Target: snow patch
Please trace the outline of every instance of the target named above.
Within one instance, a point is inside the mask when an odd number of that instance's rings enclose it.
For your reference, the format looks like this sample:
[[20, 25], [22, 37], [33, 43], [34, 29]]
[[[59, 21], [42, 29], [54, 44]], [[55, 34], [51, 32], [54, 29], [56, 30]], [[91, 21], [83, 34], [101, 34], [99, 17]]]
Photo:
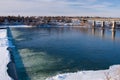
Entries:
[[27, 27], [28, 27], [28, 28], [33, 26], [23, 25], [10, 25], [9, 27], [21, 28], [24, 27], [22, 28]]
[[60, 74], [50, 78], [45, 79], [48, 80], [120, 80], [120, 65], [113, 65], [115, 66], [111, 66], [108, 70], [104, 70], [92, 71], [93, 70], [89, 71], [81, 71], [74, 73], [70, 73]]
[[7, 64], [11, 61], [10, 59], [10, 55], [8, 50], [7, 49], [8, 45], [9, 47], [9, 42], [7, 38], [7, 29], [0, 29], [0, 80], [12, 80], [9, 76], [7, 72], [8, 66], [7, 68]]

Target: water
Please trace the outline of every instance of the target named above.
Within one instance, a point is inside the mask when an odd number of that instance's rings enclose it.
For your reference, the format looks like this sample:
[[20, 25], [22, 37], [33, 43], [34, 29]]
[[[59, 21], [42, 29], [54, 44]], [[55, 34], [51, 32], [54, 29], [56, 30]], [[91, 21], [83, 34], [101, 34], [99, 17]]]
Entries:
[[[31, 80], [44, 80], [48, 77], [53, 76], [60, 73], [70, 72], [74, 72], [82, 70], [92, 70], [105, 69], [109, 68], [109, 66], [117, 64], [120, 64], [120, 30], [112, 31], [109, 29], [101, 30], [103, 29], [97, 29], [79, 28], [81, 27], [75, 28], [69, 27], [65, 28], [61, 27], [52, 28], [48, 27], [50, 28], [11, 28], [15, 43], [18, 49], [18, 51], [24, 65], [25, 69], [26, 72], [21, 72], [20, 80], [27, 80], [23, 78], [27, 76], [26, 75], [22, 75], [22, 73], [26, 73], [30, 79]], [[23, 69], [19, 68], [19, 71]]]

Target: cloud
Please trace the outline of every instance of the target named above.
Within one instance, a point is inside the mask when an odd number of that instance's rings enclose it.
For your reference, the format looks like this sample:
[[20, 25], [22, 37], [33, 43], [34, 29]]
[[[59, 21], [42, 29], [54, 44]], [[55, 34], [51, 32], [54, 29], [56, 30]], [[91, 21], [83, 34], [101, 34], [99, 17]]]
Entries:
[[[119, 12], [116, 7], [114, 7], [115, 4], [114, 3], [109, 1], [109, 2], [106, 0], [100, 0], [102, 1], [98, 0], [1, 0], [0, 3], [0, 8], [1, 12], [0, 15], [18, 15], [18, 14], [27, 16], [34, 15], [40, 16], [43, 15], [49, 15], [53, 16], [60, 15], [82, 16], [88, 15], [89, 16], [98, 16], [96, 15], [101, 16], [114, 16], [115, 11], [116, 12], [118, 13]], [[110, 9], [114, 9], [114, 13], [113, 11], [113, 10]], [[119, 13], [118, 16], [120, 16]], [[105, 12], [110, 12], [108, 13]]]

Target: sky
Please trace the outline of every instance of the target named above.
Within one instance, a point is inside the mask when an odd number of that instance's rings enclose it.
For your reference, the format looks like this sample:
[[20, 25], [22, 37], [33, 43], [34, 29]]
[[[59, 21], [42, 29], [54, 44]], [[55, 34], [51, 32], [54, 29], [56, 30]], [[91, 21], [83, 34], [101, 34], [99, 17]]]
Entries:
[[120, 0], [0, 0], [0, 16], [15, 15], [15, 16], [19, 15], [24, 16], [94, 16], [111, 17], [120, 17], [120, 4], [119, 6]]

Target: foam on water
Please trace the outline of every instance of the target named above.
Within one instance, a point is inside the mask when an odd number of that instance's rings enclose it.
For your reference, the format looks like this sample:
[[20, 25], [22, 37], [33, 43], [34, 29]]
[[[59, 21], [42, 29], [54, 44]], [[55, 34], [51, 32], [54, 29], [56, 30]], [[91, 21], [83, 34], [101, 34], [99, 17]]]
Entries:
[[108, 70], [104, 70], [92, 71], [93, 70], [89, 71], [82, 71], [74, 73], [70, 73], [60, 74], [50, 78], [46, 79], [47, 80], [120, 80], [120, 65], [113, 65], [115, 66], [111, 66]]
[[7, 38], [7, 29], [1, 29], [0, 32], [0, 80], [12, 80], [9, 76], [7, 72], [7, 68], [8, 70], [7, 65], [11, 60], [10, 59], [10, 55], [8, 50], [7, 49], [8, 45], [9, 46], [8, 42], [9, 42]]

